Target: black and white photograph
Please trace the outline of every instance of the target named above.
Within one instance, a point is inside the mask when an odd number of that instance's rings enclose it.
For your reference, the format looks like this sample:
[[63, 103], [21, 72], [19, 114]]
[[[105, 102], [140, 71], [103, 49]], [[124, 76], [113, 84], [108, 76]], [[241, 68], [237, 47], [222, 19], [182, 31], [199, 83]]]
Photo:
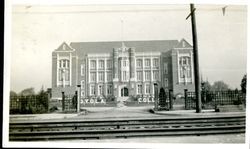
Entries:
[[48, 147], [115, 148], [171, 148], [167, 145], [185, 145], [195, 144], [203, 146], [220, 144], [225, 145], [238, 145], [243, 148], [249, 148], [249, 138], [247, 113], [248, 109], [247, 79], [248, 3], [201, 3], [194, 1], [188, 1], [181, 3], [142, 3], [122, 4], [114, 3], [100, 4], [78, 3], [56, 3], [16, 2], [7, 2], [5, 21], [8, 25], [5, 29], [5, 55], [3, 127], [3, 144], [7, 147]]

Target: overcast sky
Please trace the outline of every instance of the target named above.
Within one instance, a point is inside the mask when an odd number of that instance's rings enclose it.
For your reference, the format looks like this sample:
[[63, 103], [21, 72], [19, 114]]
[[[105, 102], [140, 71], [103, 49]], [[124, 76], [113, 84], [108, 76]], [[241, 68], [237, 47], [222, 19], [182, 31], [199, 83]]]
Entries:
[[[98, 41], [111, 41], [130, 40], [180, 40], [183, 38], [192, 44], [191, 24], [190, 19], [185, 19], [189, 13], [190, 9], [189, 5], [156, 5], [112, 6], [33, 6], [16, 6], [12, 8], [11, 45], [11, 79], [10, 83], [11, 90], [18, 92], [25, 88], [34, 87], [37, 91], [41, 89], [42, 85], [46, 88], [51, 87], [52, 51], [57, 48], [64, 40], [66, 43], [75, 42]], [[215, 81], [222, 80], [228, 84], [232, 88], [240, 88], [240, 82], [246, 71], [247, 55], [246, 57], [247, 45], [247, 6], [239, 6], [227, 5], [225, 16], [223, 16], [222, 9], [223, 5], [196, 5], [196, 17], [198, 40], [199, 55], [200, 67], [203, 79], [212, 83]], [[121, 20], [123, 20], [123, 36], [122, 33]]]

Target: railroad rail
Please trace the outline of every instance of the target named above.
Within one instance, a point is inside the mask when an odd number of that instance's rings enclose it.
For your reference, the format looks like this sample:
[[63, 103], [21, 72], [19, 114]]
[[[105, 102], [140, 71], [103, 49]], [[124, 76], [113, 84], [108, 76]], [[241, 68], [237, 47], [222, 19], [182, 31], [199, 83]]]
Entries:
[[56, 120], [30, 121], [26, 122], [24, 121], [20, 121], [10, 122], [9, 127], [9, 141], [29, 141], [52, 140], [80, 139], [94, 139], [117, 138], [137, 137], [152, 136], [167, 136], [190, 135], [224, 134], [229, 133], [245, 133], [245, 115], [239, 115], [237, 116], [217, 116], [195, 117], [186, 117], [178, 118], [179, 117], [166, 118], [164, 117], [148, 119], [150, 118], [139, 118], [104, 120], [86, 120], [82, 119], [74, 120]]

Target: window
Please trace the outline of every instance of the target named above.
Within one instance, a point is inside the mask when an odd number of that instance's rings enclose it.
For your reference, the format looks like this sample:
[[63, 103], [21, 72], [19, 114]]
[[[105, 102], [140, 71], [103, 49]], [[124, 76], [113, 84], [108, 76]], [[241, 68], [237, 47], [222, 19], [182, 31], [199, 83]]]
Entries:
[[142, 60], [141, 59], [137, 59], [136, 62], [137, 69], [138, 68], [142, 68]]
[[186, 56], [181, 56], [183, 57], [179, 57], [179, 68], [180, 78], [191, 78], [191, 61], [190, 57]]
[[145, 67], [150, 67], [150, 59], [145, 59]]
[[112, 94], [112, 85], [108, 85], [107, 88], [107, 94], [110, 95]]
[[123, 81], [127, 81], [128, 79], [128, 72], [127, 71], [123, 71], [122, 74], [122, 79]]
[[59, 72], [59, 81], [63, 81], [64, 80], [65, 81], [69, 81], [69, 69], [60, 69]]
[[91, 95], [95, 95], [95, 87], [96, 86], [92, 85], [90, 87], [90, 93]]
[[146, 88], [145, 92], [146, 94], [150, 94], [150, 84], [146, 84], [146, 86], [145, 90]]
[[165, 78], [165, 83], [164, 81], [165, 87], [168, 87], [168, 80], [169, 79]]
[[103, 95], [103, 85], [99, 85], [98, 89], [98, 93], [99, 95]]
[[90, 63], [90, 69], [96, 69], [96, 61], [95, 60], [91, 60]]
[[153, 61], [153, 67], [158, 67], [159, 65], [159, 60], [156, 58], [154, 58]]
[[150, 79], [150, 71], [145, 71], [145, 81], [149, 81]]
[[90, 75], [90, 82], [95, 82], [96, 80], [96, 73], [95, 72], [91, 72]]
[[84, 76], [85, 72], [85, 64], [82, 64], [81, 67], [81, 76]]
[[111, 60], [107, 60], [106, 64], [107, 66], [106, 65], [107, 69], [111, 69], [112, 68], [112, 64]]
[[123, 67], [126, 67], [126, 61], [123, 61]]
[[107, 81], [110, 81], [108, 82], [112, 81], [112, 72], [107, 72]]
[[168, 63], [164, 63], [164, 74], [168, 74]]
[[137, 87], [137, 92], [138, 94], [142, 94], [142, 85], [140, 83]]
[[137, 81], [142, 81], [142, 71], [137, 71]]
[[98, 67], [100, 69], [104, 69], [104, 60], [99, 60]]
[[157, 71], [153, 71], [153, 80], [158, 80], [159, 78], [159, 72]]
[[69, 62], [70, 64], [69, 60], [63, 59], [61, 60], [59, 60], [59, 68], [69, 68]]
[[99, 72], [98, 75], [98, 80], [99, 82], [103, 82], [104, 80], [104, 72]]
[[84, 91], [83, 89], [81, 92], [81, 97], [85, 96]]
[[64, 70], [62, 69], [60, 69], [59, 74], [59, 81], [63, 81], [63, 76]]
[[81, 89], [84, 89], [84, 80], [81, 80]]

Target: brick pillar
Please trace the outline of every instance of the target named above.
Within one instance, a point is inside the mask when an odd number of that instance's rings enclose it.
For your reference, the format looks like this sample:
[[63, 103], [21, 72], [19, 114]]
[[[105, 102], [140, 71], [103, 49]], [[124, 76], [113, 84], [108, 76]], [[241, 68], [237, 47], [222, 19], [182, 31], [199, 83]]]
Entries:
[[173, 110], [173, 90], [169, 90], [169, 109], [172, 110]]
[[62, 93], [62, 111], [66, 110], [65, 109], [65, 95], [63, 91]]
[[187, 98], [187, 94], [188, 90], [186, 89], [184, 89], [185, 101], [185, 108], [186, 110], [189, 109], [188, 104]]

